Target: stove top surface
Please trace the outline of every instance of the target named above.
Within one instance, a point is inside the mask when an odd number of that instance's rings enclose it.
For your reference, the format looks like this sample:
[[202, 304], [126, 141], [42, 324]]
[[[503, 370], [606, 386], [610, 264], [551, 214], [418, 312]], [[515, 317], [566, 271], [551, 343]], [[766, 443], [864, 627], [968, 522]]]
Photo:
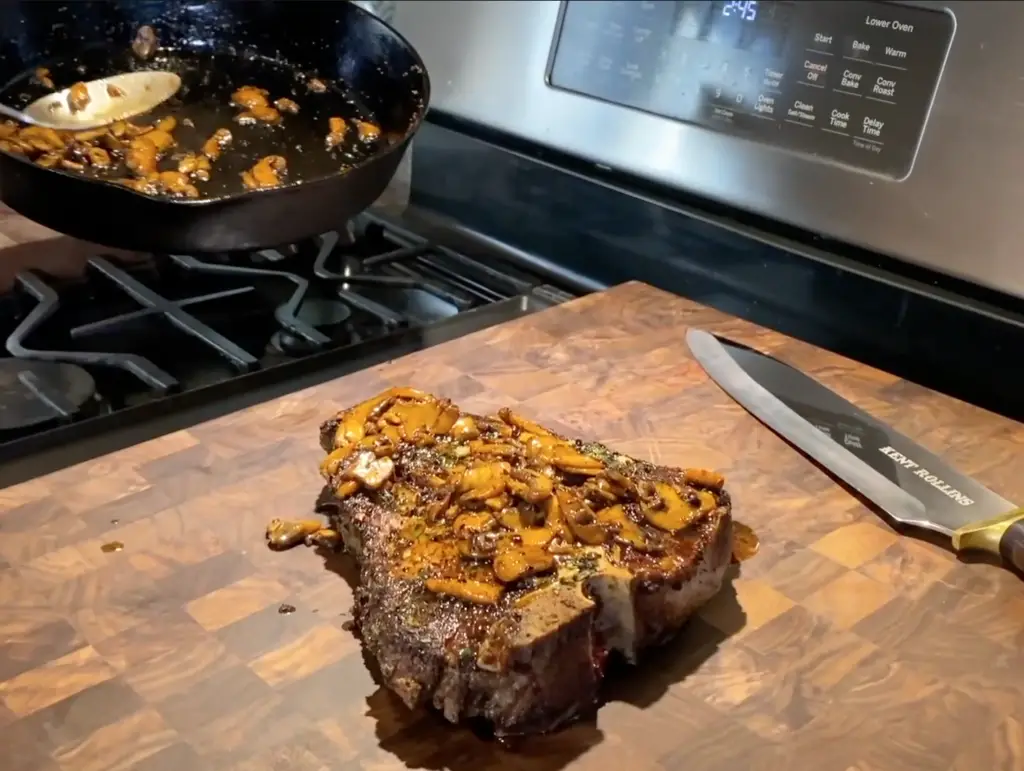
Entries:
[[[0, 339], [6, 340], [0, 365], [0, 486], [75, 462], [74, 456], [27, 464], [24, 457], [44, 448], [111, 433], [117, 427], [198, 406], [219, 404], [243, 393], [250, 398], [270, 385], [282, 394], [569, 299], [528, 271], [500, 259], [482, 260], [433, 244], [373, 214], [364, 214], [341, 232], [330, 232], [285, 248], [228, 256], [144, 255], [92, 256], [82, 276], [60, 278], [29, 270], [18, 272], [11, 290], [0, 296]], [[12, 469], [16, 457], [25, 470]]]

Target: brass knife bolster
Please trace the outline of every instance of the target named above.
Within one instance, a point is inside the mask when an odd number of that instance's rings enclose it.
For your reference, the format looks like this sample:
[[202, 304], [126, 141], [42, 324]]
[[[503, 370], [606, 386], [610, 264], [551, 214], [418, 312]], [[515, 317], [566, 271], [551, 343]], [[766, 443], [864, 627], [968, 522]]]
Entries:
[[952, 535], [952, 545], [955, 551], [985, 551], [1012, 561], [1006, 552], [1009, 546], [1004, 540], [1015, 524], [1018, 529], [1024, 528], [1024, 508], [1018, 508], [997, 517], [968, 524], [956, 530]]

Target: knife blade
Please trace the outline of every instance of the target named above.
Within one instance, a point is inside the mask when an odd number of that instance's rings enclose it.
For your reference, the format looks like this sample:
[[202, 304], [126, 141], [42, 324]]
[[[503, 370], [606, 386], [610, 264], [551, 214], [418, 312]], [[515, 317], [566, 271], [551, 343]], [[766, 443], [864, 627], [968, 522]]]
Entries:
[[899, 524], [933, 531], [949, 537], [954, 551], [987, 551], [1024, 572], [1024, 510], [953, 467], [933, 453], [856, 406], [801, 371], [770, 356], [743, 345], [691, 327], [686, 337], [690, 350], [712, 380], [749, 413], [866, 498]]

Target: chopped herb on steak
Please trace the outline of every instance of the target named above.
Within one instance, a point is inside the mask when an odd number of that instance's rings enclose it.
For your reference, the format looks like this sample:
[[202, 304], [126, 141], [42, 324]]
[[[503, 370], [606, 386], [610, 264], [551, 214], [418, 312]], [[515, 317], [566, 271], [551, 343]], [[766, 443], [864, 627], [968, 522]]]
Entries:
[[713, 471], [660, 467], [616, 453], [601, 444], [570, 441], [509, 410], [488, 417], [463, 413], [451, 402], [408, 388], [394, 388], [336, 415], [321, 426], [320, 441], [327, 455], [319, 468], [327, 483], [318, 505], [361, 566], [356, 615], [364, 645], [376, 659], [386, 683], [408, 706], [434, 705], [452, 722], [475, 717], [491, 721], [498, 736], [540, 732], [555, 729], [594, 707], [608, 654], [615, 649], [634, 663], [641, 648], [664, 641], [720, 589], [731, 554], [731, 504], [721, 476]]

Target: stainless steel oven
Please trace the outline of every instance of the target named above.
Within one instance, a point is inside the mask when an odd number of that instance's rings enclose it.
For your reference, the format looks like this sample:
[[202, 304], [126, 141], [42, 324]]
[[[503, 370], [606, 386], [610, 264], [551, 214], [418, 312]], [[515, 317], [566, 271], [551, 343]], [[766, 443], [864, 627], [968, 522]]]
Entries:
[[579, 157], [599, 168], [613, 169], [1024, 298], [1024, 218], [1020, 213], [1024, 174], [1024, 5], [1010, 2], [754, 2], [656, 1], [614, 2], [523, 0], [476, 2], [399, 1], [394, 22], [422, 53], [434, 80], [434, 109]]

